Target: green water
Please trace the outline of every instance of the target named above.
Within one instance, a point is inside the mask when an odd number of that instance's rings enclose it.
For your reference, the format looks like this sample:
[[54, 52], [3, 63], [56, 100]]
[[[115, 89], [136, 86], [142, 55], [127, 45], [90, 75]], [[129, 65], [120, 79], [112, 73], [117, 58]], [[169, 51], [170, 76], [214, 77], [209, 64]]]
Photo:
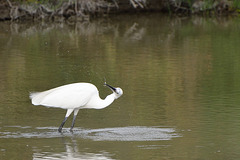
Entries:
[[[154, 15], [138, 15], [110, 17], [106, 20], [96, 20], [89, 23], [70, 24], [44, 23], [33, 24], [23, 23], [0, 23], [0, 159], [6, 160], [13, 159], [65, 159], [144, 160], [149, 159], [170, 160], [208, 160], [234, 160], [240, 158], [240, 47], [240, 18], [201, 18], [197, 17], [187, 18], [172, 18], [156, 14]], [[123, 95], [107, 108], [100, 110], [80, 110], [78, 115], [73, 133], [69, 132], [72, 117], [66, 122], [61, 135], [57, 130], [65, 115], [66, 110], [32, 105], [28, 97], [31, 91], [42, 91], [62, 85], [77, 82], [89, 82], [95, 84], [99, 90], [102, 99], [112, 92], [102, 85], [105, 80], [114, 87], [120, 87], [125, 91]]]

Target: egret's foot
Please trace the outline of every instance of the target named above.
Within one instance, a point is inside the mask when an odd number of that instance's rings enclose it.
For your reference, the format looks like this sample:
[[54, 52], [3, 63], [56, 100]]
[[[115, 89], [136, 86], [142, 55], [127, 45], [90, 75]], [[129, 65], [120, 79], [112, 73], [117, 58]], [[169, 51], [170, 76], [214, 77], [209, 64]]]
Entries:
[[61, 133], [62, 133], [62, 128], [59, 127], [58, 132]]
[[76, 118], [76, 114], [75, 116], [74, 114], [72, 124], [70, 130], [71, 133], [73, 133], [73, 129], [75, 122]]
[[65, 117], [63, 121], [59, 127], [58, 132], [60, 132], [61, 134], [62, 130], [62, 129], [68, 117]]

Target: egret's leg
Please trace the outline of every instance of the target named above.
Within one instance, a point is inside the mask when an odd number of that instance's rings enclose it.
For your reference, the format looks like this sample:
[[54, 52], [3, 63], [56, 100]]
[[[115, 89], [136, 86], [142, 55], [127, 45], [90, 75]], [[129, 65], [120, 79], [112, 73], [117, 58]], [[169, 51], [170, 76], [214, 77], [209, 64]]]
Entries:
[[65, 117], [58, 130], [60, 133], [62, 130], [62, 128], [67, 120], [67, 119], [72, 112], [73, 112], [73, 109], [68, 109]]
[[61, 132], [62, 130], [62, 128], [67, 120], [68, 117], [65, 117], [63, 121], [59, 127], [58, 132]]
[[71, 132], [74, 126], [76, 117], [78, 113], [79, 109], [75, 109], [74, 112], [74, 114], [72, 124], [70, 130]]

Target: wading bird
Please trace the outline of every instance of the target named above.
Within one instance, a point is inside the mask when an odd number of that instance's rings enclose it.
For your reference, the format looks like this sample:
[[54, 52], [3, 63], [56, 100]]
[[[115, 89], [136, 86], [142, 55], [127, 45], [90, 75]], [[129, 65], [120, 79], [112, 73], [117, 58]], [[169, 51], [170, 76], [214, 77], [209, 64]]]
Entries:
[[67, 119], [74, 110], [74, 113], [73, 120], [71, 125], [70, 132], [73, 129], [76, 117], [78, 113], [79, 109], [102, 109], [108, 106], [116, 99], [120, 97], [123, 93], [122, 89], [120, 88], [115, 88], [105, 83], [104, 84], [104, 85], [109, 87], [113, 92], [113, 93], [107, 96], [104, 100], [99, 97], [99, 93], [98, 90], [95, 85], [88, 83], [75, 83], [71, 84], [65, 85], [55, 88], [41, 92], [30, 93], [30, 98], [32, 102], [33, 105], [42, 105], [48, 107], [53, 107], [58, 108], [67, 109], [67, 113], [58, 130], [60, 133], [62, 130], [62, 128], [67, 120]]

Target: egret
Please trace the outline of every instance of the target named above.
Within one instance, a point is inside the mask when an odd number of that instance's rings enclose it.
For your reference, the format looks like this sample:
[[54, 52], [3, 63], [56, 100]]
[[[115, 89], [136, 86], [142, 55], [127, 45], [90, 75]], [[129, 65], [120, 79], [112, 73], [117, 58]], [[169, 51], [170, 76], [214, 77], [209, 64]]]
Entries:
[[33, 105], [40, 105], [48, 107], [60, 108], [68, 110], [67, 111], [65, 117], [58, 129], [59, 132], [61, 132], [64, 125], [71, 113], [74, 112], [73, 120], [71, 126], [70, 130], [71, 132], [74, 126], [76, 117], [78, 113], [79, 109], [102, 109], [110, 105], [114, 100], [118, 98], [123, 94], [123, 90], [120, 88], [115, 88], [109, 85], [105, 82], [104, 85], [110, 88], [113, 92], [113, 93], [107, 96], [104, 100], [99, 97], [99, 92], [95, 85], [94, 85], [90, 83], [74, 83], [65, 85], [48, 90], [47, 91], [30, 93], [30, 98]]

